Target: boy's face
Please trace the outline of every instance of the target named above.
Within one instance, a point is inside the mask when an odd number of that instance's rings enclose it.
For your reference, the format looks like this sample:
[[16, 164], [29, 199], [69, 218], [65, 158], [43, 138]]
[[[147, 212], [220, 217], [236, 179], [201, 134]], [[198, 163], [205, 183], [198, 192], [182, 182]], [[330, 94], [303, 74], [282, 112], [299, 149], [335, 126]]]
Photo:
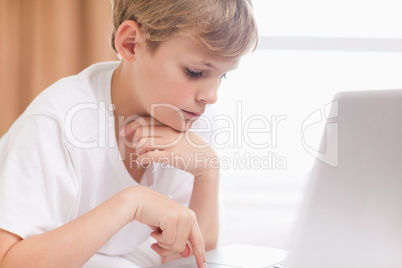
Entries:
[[239, 62], [240, 58], [232, 59], [229, 60], [215, 57], [210, 53], [198, 46], [195, 42], [190, 39], [182, 38], [176, 38], [162, 43], [152, 55], [144, 46], [138, 46], [132, 67], [133, 67], [132, 85], [138, 99], [134, 102], [141, 104], [143, 112], [150, 115], [164, 124], [181, 131], [189, 129], [194, 121], [205, 111], [207, 105], [217, 102], [217, 93], [221, 80], [227, 72], [236, 68]]

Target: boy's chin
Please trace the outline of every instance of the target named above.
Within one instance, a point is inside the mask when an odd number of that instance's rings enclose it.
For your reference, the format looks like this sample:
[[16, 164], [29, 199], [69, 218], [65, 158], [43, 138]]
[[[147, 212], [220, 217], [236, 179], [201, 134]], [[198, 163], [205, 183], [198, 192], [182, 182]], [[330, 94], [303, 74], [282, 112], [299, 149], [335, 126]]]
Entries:
[[192, 127], [194, 123], [197, 119], [187, 119], [183, 116], [177, 113], [167, 113], [170, 111], [166, 111], [166, 113], [162, 113], [154, 114], [154, 118], [158, 121], [162, 123], [162, 124], [172, 128], [173, 129], [180, 132], [188, 131]]
[[171, 124], [166, 124], [170, 127], [180, 132], [188, 131], [192, 127], [195, 120], [178, 120], [176, 121], [175, 119], [175, 122], [168, 122]]
[[177, 117], [173, 118], [172, 117], [168, 118], [159, 118], [161, 119], [155, 118], [163, 124], [177, 131], [182, 132], [188, 131], [193, 125], [196, 120], [189, 119], [185, 119]]

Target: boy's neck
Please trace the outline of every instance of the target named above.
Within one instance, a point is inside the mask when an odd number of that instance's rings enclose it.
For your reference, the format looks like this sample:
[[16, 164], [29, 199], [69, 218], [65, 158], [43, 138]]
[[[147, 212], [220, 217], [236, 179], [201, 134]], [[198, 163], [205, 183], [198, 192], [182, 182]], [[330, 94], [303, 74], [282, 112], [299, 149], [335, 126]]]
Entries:
[[136, 94], [135, 86], [130, 84], [130, 78], [128, 73], [128, 69], [124, 66], [124, 62], [123, 60], [115, 71], [112, 78], [111, 89], [111, 94], [112, 102], [115, 106], [114, 115], [117, 121], [124, 122], [128, 117], [133, 116], [147, 116], [140, 102], [138, 101], [139, 99]]

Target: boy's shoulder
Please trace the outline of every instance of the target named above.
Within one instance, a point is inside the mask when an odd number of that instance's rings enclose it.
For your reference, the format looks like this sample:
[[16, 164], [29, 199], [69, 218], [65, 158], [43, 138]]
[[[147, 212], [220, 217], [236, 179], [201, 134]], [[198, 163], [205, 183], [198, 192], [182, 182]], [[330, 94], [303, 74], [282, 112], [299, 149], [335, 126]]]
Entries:
[[25, 116], [28, 116], [38, 114], [52, 117], [56, 119], [59, 117], [65, 118], [66, 114], [73, 110], [88, 104], [88, 108], [101, 102], [107, 103], [111, 102], [111, 81], [114, 70], [118, 67], [119, 63], [117, 60], [112, 62], [104, 62], [95, 64], [88, 67], [78, 74], [60, 79], [40, 93], [28, 107], [24, 113]]

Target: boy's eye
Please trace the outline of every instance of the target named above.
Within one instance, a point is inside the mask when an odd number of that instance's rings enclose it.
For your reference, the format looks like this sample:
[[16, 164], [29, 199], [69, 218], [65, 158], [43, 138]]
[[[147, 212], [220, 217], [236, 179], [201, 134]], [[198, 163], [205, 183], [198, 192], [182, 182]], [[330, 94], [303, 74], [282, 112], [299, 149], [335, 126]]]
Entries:
[[186, 72], [189, 77], [192, 78], [197, 78], [202, 76], [204, 74], [201, 72], [197, 72], [192, 70], [188, 68], [186, 68]]

